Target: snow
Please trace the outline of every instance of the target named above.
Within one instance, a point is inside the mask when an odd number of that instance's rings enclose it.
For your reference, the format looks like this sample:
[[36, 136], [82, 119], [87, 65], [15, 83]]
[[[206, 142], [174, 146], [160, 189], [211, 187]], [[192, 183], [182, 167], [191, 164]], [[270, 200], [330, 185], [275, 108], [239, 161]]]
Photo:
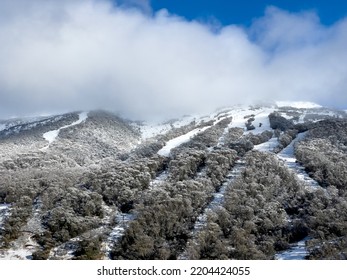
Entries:
[[15, 240], [10, 243], [10, 248], [8, 249], [0, 249], [0, 260], [19, 260], [32, 259], [32, 255], [33, 253], [38, 247], [39, 246], [31, 237], [32, 234], [28, 232], [24, 232], [22, 236]]
[[117, 241], [118, 240], [123, 236], [124, 232], [128, 226], [130, 221], [134, 220], [135, 216], [134, 214], [126, 213], [120, 213], [116, 215], [116, 222], [117, 224], [113, 229], [109, 237], [109, 240], [113, 242]]
[[307, 114], [307, 110], [306, 112], [301, 114], [297, 123], [304, 123], [305, 118]]
[[213, 193], [213, 198], [212, 200], [205, 209], [203, 213], [199, 215], [196, 222], [192, 233], [196, 233], [196, 232], [204, 227], [206, 223], [208, 213], [213, 211], [217, 209], [218, 207], [222, 206], [224, 202], [224, 198], [227, 187], [239, 176], [244, 168], [244, 162], [240, 160], [238, 160], [235, 165], [230, 171], [226, 177], [226, 181], [223, 183], [218, 192]]
[[256, 150], [262, 152], [271, 152], [277, 147], [279, 143], [277, 138], [275, 137], [273, 137], [267, 142], [262, 143], [254, 146], [254, 150]]
[[218, 140], [217, 147], [220, 147], [224, 145], [225, 143], [225, 137], [227, 134], [230, 128], [232, 128], [233, 122], [231, 121], [228, 126], [224, 129], [223, 133]]
[[[285, 148], [276, 155], [280, 160], [284, 162], [286, 166], [296, 174], [299, 179], [303, 181], [308, 189], [316, 189], [321, 186], [307, 174], [304, 167], [299, 164], [296, 159], [295, 154], [294, 147], [296, 143], [304, 139], [306, 132], [302, 133], [299, 133], [295, 139]], [[273, 152], [274, 148], [278, 145], [278, 140], [274, 137], [267, 142], [254, 146], [254, 149], [263, 152]]]
[[145, 123], [140, 126], [143, 141], [145, 139], [154, 137], [160, 134], [164, 134], [171, 130], [173, 128], [178, 128], [189, 124], [198, 118], [200, 117], [198, 116], [185, 116], [178, 120], [159, 124], [153, 123]]
[[[195, 222], [193, 229], [190, 233], [192, 237], [190, 242], [194, 242], [194, 243], [198, 242], [197, 239], [197, 234], [205, 227], [209, 213], [213, 213], [216, 210], [223, 205], [226, 190], [232, 183], [241, 173], [245, 169], [245, 164], [243, 160], [238, 160], [233, 168], [231, 169], [226, 177], [226, 181], [222, 184], [218, 192], [213, 193], [213, 198], [211, 202], [207, 206], [204, 210], [203, 213], [198, 216]], [[178, 259], [183, 260], [188, 259], [188, 253], [185, 249], [178, 257]]]
[[[224, 137], [230, 128], [236, 127], [240, 127], [244, 129], [246, 134], [251, 133], [255, 134], [259, 134], [267, 130], [272, 130], [270, 126], [268, 115], [274, 111], [274, 108], [270, 107], [261, 108], [255, 109], [250, 106], [235, 106], [235, 107], [224, 109], [214, 113], [208, 116], [202, 117], [198, 120], [197, 124], [214, 120], [213, 126], [214, 125], [227, 118], [232, 117], [232, 121], [225, 129], [218, 141], [218, 146], [223, 145], [224, 141]], [[185, 134], [170, 140], [166, 144], [162, 149], [158, 151], [158, 154], [162, 156], [168, 157], [172, 149], [177, 147], [182, 144], [188, 142], [191, 138], [207, 129], [212, 126], [206, 126], [202, 128], [197, 128]], [[255, 128], [254, 130], [246, 131], [245, 124], [252, 114], [254, 115], [255, 121], [253, 121]], [[259, 125], [261, 122], [261, 126]]]
[[306, 134], [307, 133], [299, 133], [295, 139], [285, 148], [279, 153], [277, 154], [278, 158], [284, 162], [288, 168], [295, 172], [295, 173], [299, 179], [303, 180], [305, 182], [305, 186], [309, 188], [310, 189], [315, 189], [319, 187], [319, 184], [308, 175], [303, 166], [300, 165], [296, 160], [294, 150], [294, 145], [299, 141], [303, 140]]
[[306, 109], [319, 108], [323, 107], [321, 105], [311, 102], [303, 101], [299, 101], [295, 102], [291, 101], [278, 101], [274, 103], [279, 107], [291, 107], [301, 109]]
[[[276, 109], [273, 107], [264, 107], [255, 109], [251, 106], [238, 105], [236, 106], [223, 108], [218, 110], [212, 114], [203, 116], [199, 115], [186, 116], [179, 120], [165, 123], [163, 124], [145, 123], [142, 125], [140, 127], [142, 134], [142, 139], [150, 138], [160, 134], [165, 134], [173, 128], [178, 128], [189, 124], [195, 121], [197, 126], [207, 122], [213, 120], [215, 125], [222, 120], [227, 118], [232, 117], [232, 122], [225, 130], [223, 134], [220, 139], [220, 142], [223, 142], [223, 137], [227, 132], [229, 128], [236, 127], [240, 127], [246, 130], [245, 123], [247, 122], [247, 118], [243, 118], [246, 116], [255, 115], [255, 120], [253, 123], [256, 129], [249, 131], [245, 131], [245, 133], [251, 133], [258, 134], [266, 130], [271, 129], [270, 124], [268, 119], [268, 115]], [[263, 123], [261, 127], [259, 127], [259, 123]]]
[[[236, 127], [240, 127], [244, 129], [246, 134], [251, 133], [255, 134], [259, 134], [267, 130], [272, 130], [270, 126], [268, 115], [274, 111], [274, 108], [269, 107], [267, 108], [255, 109], [249, 106], [239, 106], [226, 109], [220, 111], [204, 117], [200, 118], [198, 123], [208, 122], [206, 121], [214, 120], [213, 126], [214, 125], [227, 118], [232, 117], [232, 121], [225, 129], [218, 141], [218, 146], [223, 145], [224, 141], [224, 137], [230, 128]], [[158, 154], [162, 156], [168, 157], [172, 149], [177, 147], [182, 144], [188, 142], [191, 138], [207, 129], [212, 126], [206, 126], [202, 128], [197, 128], [185, 134], [170, 140], [166, 144], [162, 149], [158, 151]], [[254, 114], [255, 121], [253, 123], [255, 127], [255, 130], [246, 131], [245, 123], [247, 122], [247, 118]], [[260, 126], [259, 124], [263, 124]]]
[[49, 142], [49, 144], [50, 144], [55, 140], [59, 133], [60, 129], [51, 131], [48, 132], [43, 134], [43, 138]]
[[54, 248], [50, 251], [48, 259], [52, 259], [67, 260], [71, 260], [74, 256], [74, 252], [76, 251], [78, 244], [77, 244], [80, 239], [79, 237], [75, 237], [64, 243]]
[[308, 257], [308, 251], [307, 251], [305, 243], [308, 238], [306, 238], [302, 240], [293, 245], [290, 249], [286, 250], [275, 255], [275, 259], [278, 260], [304, 260], [307, 255]]
[[46, 150], [52, 142], [54, 142], [59, 134], [60, 130], [77, 125], [83, 122], [87, 119], [88, 115], [88, 112], [83, 112], [79, 114], [79, 119], [69, 125], [66, 125], [56, 130], [49, 131], [43, 134], [43, 138], [48, 141], [49, 144], [41, 150]]
[[152, 190], [159, 186], [162, 182], [166, 181], [168, 177], [168, 172], [166, 169], [165, 171], [161, 172], [157, 177], [150, 182], [150, 185], [149, 190]]
[[194, 115], [184, 116], [178, 120], [174, 120], [159, 124], [153, 123], [145, 123], [140, 126], [140, 128], [142, 135], [142, 139], [146, 139], [149, 138], [154, 137], [160, 134], [164, 134], [174, 128], [179, 128], [190, 124], [195, 121], [196, 126], [201, 125], [212, 120], [214, 121], [214, 125], [222, 120], [226, 118], [231, 117], [232, 113], [233, 107], [231, 108], [224, 108], [220, 109], [209, 115]]
[[0, 230], [3, 226], [3, 224], [5, 219], [9, 214], [9, 210], [10, 204], [0, 204]]
[[188, 142], [191, 138], [200, 133], [211, 127], [212, 126], [206, 126], [202, 128], [197, 128], [185, 134], [172, 139], [168, 141], [164, 147], [158, 151], [158, 154], [165, 157], [169, 157], [170, 153], [172, 149], [177, 147], [184, 143]]
[[30, 250], [23, 248], [17, 249], [13, 248], [15, 249], [10, 249], [5, 252], [1, 250], [0, 251], [0, 260], [21, 260], [32, 259], [32, 253]]
[[[34, 202], [32, 210], [33, 210], [33, 215], [28, 221], [21, 229], [22, 233], [17, 239], [11, 242], [10, 249], [6, 249], [0, 250], [0, 259], [13, 260], [32, 259], [32, 255], [34, 251], [36, 251], [39, 246], [37, 242], [32, 239], [33, 234], [41, 234], [44, 230], [41, 223], [40, 214], [42, 206], [42, 201], [37, 198]], [[0, 207], [0, 213], [2, 208]]]
[[[310, 177], [305, 170], [296, 160], [294, 147], [297, 142], [303, 140], [306, 134], [305, 132], [303, 133], [299, 133], [295, 139], [285, 148], [281, 152], [277, 154], [277, 157], [284, 162], [286, 166], [296, 174], [298, 178], [304, 182], [307, 189], [311, 190], [315, 190], [320, 187], [318, 183]], [[280, 260], [303, 260], [308, 254], [305, 244], [307, 238], [306, 238], [295, 244], [289, 249], [275, 255], [275, 259]], [[266, 152], [271, 152], [278, 144], [277, 138], [273, 138], [268, 142], [257, 145], [253, 148], [259, 151]]]
[[115, 218], [116, 224], [116, 225], [112, 230], [107, 240], [103, 245], [106, 256], [104, 256], [108, 259], [110, 258], [109, 255], [112, 248], [115, 244], [117, 242], [121, 239], [125, 232], [125, 231], [129, 226], [131, 221], [135, 220], [135, 215], [130, 213], [118, 213]]
[[[270, 107], [264, 107], [260, 109], [254, 109], [251, 107], [240, 107], [232, 110], [232, 118], [233, 116], [231, 128], [232, 127], [239, 127], [244, 129], [245, 130], [245, 134], [253, 133], [254, 134], [259, 134], [267, 130], [272, 130], [270, 126], [268, 115], [274, 111], [274, 108]], [[256, 129], [252, 130], [247, 131], [246, 128], [245, 124], [247, 121], [251, 116], [252, 115], [254, 115], [255, 120], [252, 122], [255, 128]], [[259, 126], [261, 122], [262, 126]]]

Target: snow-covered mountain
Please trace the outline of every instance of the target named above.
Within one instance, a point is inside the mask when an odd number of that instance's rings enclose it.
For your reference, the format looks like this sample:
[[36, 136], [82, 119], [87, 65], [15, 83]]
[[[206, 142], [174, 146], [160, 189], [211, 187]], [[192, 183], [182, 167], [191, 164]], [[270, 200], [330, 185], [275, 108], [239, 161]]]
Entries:
[[[274, 258], [277, 253], [304, 239], [308, 245], [307, 254], [313, 258], [328, 258], [317, 238], [321, 232], [329, 229], [323, 218], [331, 219], [330, 212], [323, 213], [318, 222], [318, 210], [309, 206], [313, 201], [317, 206], [325, 199], [326, 209], [344, 206], [344, 174], [347, 170], [346, 152], [347, 138], [346, 126], [347, 113], [306, 102], [278, 102], [270, 105], [226, 107], [207, 115], [186, 116], [159, 124], [126, 120], [109, 112], [101, 111], [77, 112], [53, 116], [0, 121], [0, 259], [83, 259], [126, 258], [130, 259], [205, 258]], [[345, 223], [334, 237], [324, 232], [324, 242], [331, 242], [336, 252], [333, 257], [345, 258]], [[339, 175], [329, 175], [336, 172], [331, 165], [336, 158], [340, 160]], [[335, 188], [340, 192], [340, 202], [333, 204]], [[239, 244], [251, 240], [244, 245], [251, 253], [247, 256]], [[313, 147], [317, 147], [317, 152], [312, 152]], [[304, 140], [295, 142], [295, 138]]]

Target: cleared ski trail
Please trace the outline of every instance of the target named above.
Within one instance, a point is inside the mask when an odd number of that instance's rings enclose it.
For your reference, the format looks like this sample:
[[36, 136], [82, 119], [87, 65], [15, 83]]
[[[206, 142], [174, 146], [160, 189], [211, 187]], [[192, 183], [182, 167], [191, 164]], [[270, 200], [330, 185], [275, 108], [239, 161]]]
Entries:
[[[198, 233], [205, 227], [209, 213], [213, 213], [219, 207], [223, 206], [225, 194], [227, 187], [233, 183], [235, 179], [239, 176], [245, 167], [244, 161], [238, 160], [232, 169], [231, 169], [226, 177], [226, 181], [222, 184], [218, 192], [215, 192], [211, 201], [204, 210], [198, 217], [195, 222], [194, 226], [190, 234], [191, 237], [189, 242], [192, 243], [196, 242], [195, 238], [196, 238]], [[183, 260], [189, 259], [188, 253], [185, 249], [177, 258]]]
[[[304, 182], [304, 185], [307, 190], [312, 191], [316, 190], [321, 187], [317, 182], [311, 178], [305, 170], [303, 166], [298, 163], [295, 156], [295, 144], [304, 139], [306, 135], [305, 131], [304, 133], [299, 133], [295, 139], [285, 148], [277, 154], [276, 153], [277, 158], [281, 160], [290, 170], [294, 172], [299, 179]], [[289, 249], [279, 253], [275, 255], [275, 259], [286, 260], [303, 260], [308, 254], [305, 244], [307, 238], [306, 238], [292, 245]], [[265, 143], [256, 146], [255, 149], [264, 152], [272, 152], [274, 146], [276, 142], [275, 140], [271, 140], [269, 146]]]
[[299, 133], [295, 139], [285, 148], [280, 152], [277, 155], [278, 158], [284, 162], [287, 167], [295, 173], [300, 180], [304, 181], [305, 185], [306, 188], [316, 190], [314, 189], [320, 188], [320, 185], [316, 181], [311, 178], [305, 170], [305, 168], [296, 161], [295, 153], [294, 148], [295, 144], [305, 138], [306, 133]]
[[60, 131], [63, 129], [77, 125], [81, 123], [87, 119], [88, 117], [88, 112], [83, 112], [79, 114], [79, 119], [76, 121], [68, 125], [63, 126], [56, 130], [49, 131], [43, 134], [43, 138], [48, 141], [48, 145], [41, 149], [43, 151], [47, 150], [51, 144], [55, 141], [58, 136]]
[[296, 243], [290, 248], [287, 250], [280, 252], [275, 255], [275, 259], [278, 260], [304, 260], [308, 254], [305, 243], [308, 238], [304, 238], [304, 239]]

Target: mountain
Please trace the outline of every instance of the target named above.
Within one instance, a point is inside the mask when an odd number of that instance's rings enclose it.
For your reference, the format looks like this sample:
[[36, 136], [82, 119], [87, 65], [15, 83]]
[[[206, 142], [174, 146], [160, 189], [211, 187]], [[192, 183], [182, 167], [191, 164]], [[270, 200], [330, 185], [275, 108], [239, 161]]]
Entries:
[[347, 155], [347, 113], [305, 102], [281, 103], [255, 106], [237, 106], [220, 109], [206, 116], [188, 116], [158, 124], [126, 120], [112, 113], [104, 111], [76, 112], [45, 117], [4, 120], [0, 122], [0, 259], [273, 259], [289, 255], [282, 252], [295, 247], [295, 243], [305, 244], [303, 257], [313, 259], [347, 259], [347, 213], [346, 209]]

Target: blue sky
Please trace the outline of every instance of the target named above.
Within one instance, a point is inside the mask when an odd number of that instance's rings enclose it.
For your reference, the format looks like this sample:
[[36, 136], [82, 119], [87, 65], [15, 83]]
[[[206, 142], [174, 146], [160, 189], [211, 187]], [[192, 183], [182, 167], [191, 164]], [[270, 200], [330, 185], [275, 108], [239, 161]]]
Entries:
[[[271, 5], [292, 12], [298, 12], [310, 10], [316, 12], [324, 25], [329, 25], [347, 16], [347, 1], [339, 0], [319, 0], [313, 1], [291, 0], [248, 0], [241, 1], [219, 0], [153, 0], [148, 1], [154, 12], [162, 9], [166, 9], [171, 13], [179, 15], [189, 20], [196, 20], [207, 21], [214, 19], [218, 21], [223, 25], [238, 24], [248, 26], [251, 24], [253, 19], [263, 16], [266, 7]], [[140, 0], [135, 1], [124, 0], [119, 2], [144, 2]]]

